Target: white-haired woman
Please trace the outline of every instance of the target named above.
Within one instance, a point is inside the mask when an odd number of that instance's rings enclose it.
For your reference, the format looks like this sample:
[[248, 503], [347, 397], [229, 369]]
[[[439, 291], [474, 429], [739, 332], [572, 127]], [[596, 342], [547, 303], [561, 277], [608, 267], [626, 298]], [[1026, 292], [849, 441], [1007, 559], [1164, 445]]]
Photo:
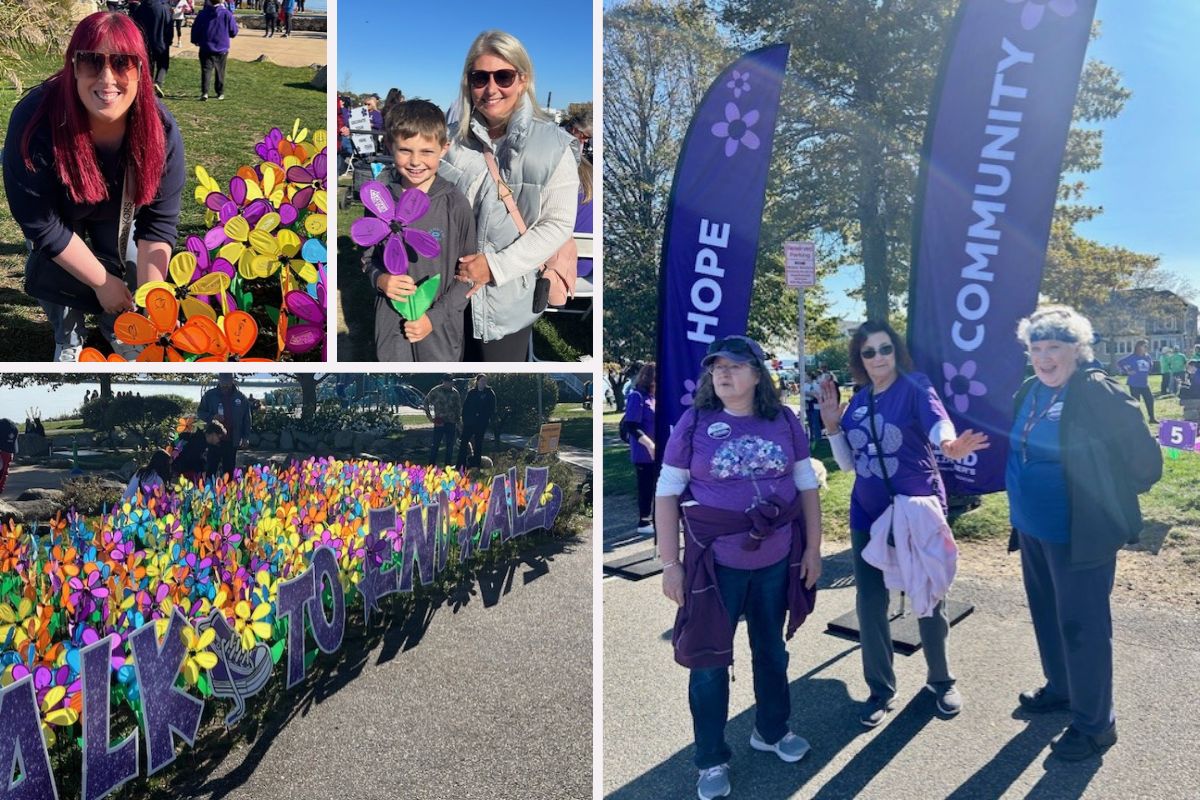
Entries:
[[443, 174], [466, 195], [476, 213], [478, 252], [459, 259], [459, 278], [477, 285], [466, 315], [466, 361], [526, 361], [529, 355], [532, 328], [545, 306], [535, 309], [535, 288], [540, 268], [574, 233], [579, 181], [571, 136], [554, 124], [537, 105], [532, 61], [519, 39], [495, 30], [482, 32], [469, 48], [461, 78], [457, 129], [453, 131]]
[[1019, 695], [1020, 706], [1030, 712], [1071, 711], [1071, 724], [1051, 746], [1057, 757], [1074, 762], [1103, 752], [1117, 741], [1112, 693], [1112, 627], [1109, 599], [1114, 580], [1117, 550], [1140, 535], [1142, 520], [1137, 497], [1161, 477], [1162, 462], [1159, 448], [1148, 432], [1136, 401], [1101, 371], [1081, 366], [1092, 360], [1092, 326], [1088, 320], [1067, 306], [1042, 306], [1018, 325], [1017, 335], [1028, 349], [1034, 372], [1017, 393], [1006, 475], [1013, 533], [1009, 548], [1021, 550], [1022, 570], [1046, 685]]

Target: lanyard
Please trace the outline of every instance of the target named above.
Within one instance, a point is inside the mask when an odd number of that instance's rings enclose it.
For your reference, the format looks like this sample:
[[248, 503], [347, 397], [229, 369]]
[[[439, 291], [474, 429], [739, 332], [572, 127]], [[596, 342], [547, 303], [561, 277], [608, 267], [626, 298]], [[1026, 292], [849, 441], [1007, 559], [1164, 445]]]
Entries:
[[1037, 387], [1032, 390], [1030, 410], [1025, 421], [1021, 438], [1021, 449], [1022, 463], [1027, 464], [1029, 460], [1028, 453], [1029, 437], [1036, 424], [1046, 417], [1049, 411], [1059, 399], [1065, 389], [1065, 384], [1054, 392], [1045, 408], [1039, 414], [1037, 411], [1039, 388], [1043, 385], [1039, 382]]

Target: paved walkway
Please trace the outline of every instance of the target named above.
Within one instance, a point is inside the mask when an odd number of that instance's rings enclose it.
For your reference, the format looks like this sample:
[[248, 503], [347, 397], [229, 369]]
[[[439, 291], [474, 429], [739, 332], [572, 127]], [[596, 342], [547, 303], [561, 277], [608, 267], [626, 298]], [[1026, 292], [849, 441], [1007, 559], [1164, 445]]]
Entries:
[[[731, 765], [733, 798], [846, 800], [857, 797], [896, 800], [1012, 798], [1133, 800], [1193, 796], [1200, 785], [1200, 728], [1191, 722], [1191, 710], [1200, 708], [1200, 619], [1179, 611], [1114, 603], [1115, 695], [1120, 742], [1102, 758], [1069, 765], [1049, 757], [1048, 744], [1070, 720], [1067, 714], [1028, 717], [1014, 712], [1018, 692], [1043, 682], [1026, 604], [1020, 582], [964, 578], [955, 583], [954, 599], [974, 603], [977, 610], [954, 628], [951, 636], [952, 664], [965, 698], [964, 711], [952, 721], [934, 717], [932, 695], [922, 690], [926, 669], [921, 655], [897, 656], [898, 707], [882, 727], [870, 732], [857, 722], [857, 702], [866, 698], [858, 644], [824, 633], [828, 621], [854, 608], [854, 590], [849, 552], [827, 556], [816, 611], [789, 643], [793, 729], [810, 740], [813, 752], [794, 766], [749, 749], [747, 742], [754, 724], [749, 648], [742, 625], [735, 643], [735, 671], [727, 736], [734, 753]], [[675, 606], [662, 596], [658, 577], [638, 582], [604, 578], [604, 793], [615, 800], [694, 796], [692, 731], [687, 702], [687, 671], [673, 662], [670, 639]], [[647, 546], [640, 542], [612, 549], [605, 559]], [[610, 548], [620, 536], [616, 529], [604, 533]]]
[[[230, 58], [243, 61], [253, 61], [264, 55], [270, 62], [280, 65], [296, 67], [328, 64], [327, 50], [328, 38], [325, 32], [297, 31], [285, 39], [280, 34], [266, 39], [262, 31], [243, 27], [238, 35], [231, 40]], [[171, 47], [171, 57], [198, 58], [198, 49], [190, 43], [191, 27], [185, 27], [183, 33], [183, 43], [181, 47]]]

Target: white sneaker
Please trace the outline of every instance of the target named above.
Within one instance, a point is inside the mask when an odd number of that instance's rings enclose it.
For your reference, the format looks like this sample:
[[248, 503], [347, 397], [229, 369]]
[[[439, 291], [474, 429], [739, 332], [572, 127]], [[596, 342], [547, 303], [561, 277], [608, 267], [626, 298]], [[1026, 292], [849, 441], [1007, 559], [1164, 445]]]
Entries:
[[714, 798], [728, 796], [731, 790], [728, 774], [729, 768], [728, 764], [723, 764], [700, 771], [697, 787], [697, 793], [700, 800], [713, 800]]
[[635, 531], [639, 534], [653, 534], [655, 530], [653, 524], [647, 525], [639, 525]]
[[122, 342], [114, 337], [109, 342], [115, 353], [129, 362], [134, 362], [146, 347], [142, 345], [132, 345]]
[[750, 746], [756, 750], [775, 753], [782, 760], [791, 764], [800, 760], [810, 751], [809, 743], [801, 737], [788, 731], [777, 743], [769, 744], [763, 740], [755, 728], [750, 739]]
[[53, 361], [58, 362], [77, 362], [79, 355], [83, 349], [82, 345], [66, 346], [56, 344]]

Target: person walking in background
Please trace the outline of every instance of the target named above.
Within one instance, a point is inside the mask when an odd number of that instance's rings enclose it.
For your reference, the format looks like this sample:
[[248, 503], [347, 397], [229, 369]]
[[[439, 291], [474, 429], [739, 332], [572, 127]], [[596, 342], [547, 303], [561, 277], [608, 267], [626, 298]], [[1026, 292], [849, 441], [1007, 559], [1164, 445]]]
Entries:
[[486, 431], [495, 410], [497, 401], [495, 391], [487, 385], [487, 375], [481, 374], [476, 377], [473, 388], [469, 390], [463, 404], [462, 419], [463, 426], [458, 456], [456, 464], [460, 469], [468, 466], [475, 467], [481, 466], [483, 442]]
[[435, 466], [438, 462], [437, 457], [441, 442], [445, 440], [445, 463], [449, 464], [454, 456], [453, 448], [456, 440], [457, 430], [462, 418], [463, 406], [461, 396], [454, 387], [452, 375], [446, 374], [439, 385], [431, 389], [425, 400], [425, 413], [434, 425], [431, 449], [429, 460]]
[[1131, 395], [1136, 399], [1140, 398], [1145, 405], [1148, 418], [1151, 424], [1157, 424], [1154, 407], [1155, 401], [1153, 393], [1149, 386], [1149, 379], [1153, 364], [1148, 352], [1148, 342], [1144, 340], [1138, 340], [1135, 345], [1134, 353], [1127, 356], [1119, 361], [1117, 366], [1128, 376], [1128, 387]]
[[1164, 345], [1160, 348], [1158, 358], [1160, 369], [1160, 384], [1159, 395], [1164, 396], [1171, 393], [1171, 387], [1169, 361], [1171, 350], [1170, 346]]
[[204, 393], [197, 411], [197, 419], [206, 423], [219, 420], [226, 430], [226, 434], [219, 444], [209, 450], [209, 474], [228, 474], [234, 471], [237, 449], [247, 447], [252, 420], [249, 400], [235, 386], [233, 373], [219, 373], [217, 386]]
[[633, 388], [626, 399], [625, 413], [621, 423], [622, 438], [629, 443], [631, 460], [636, 470], [639, 518], [637, 533], [650, 534], [654, 532], [653, 509], [657, 470], [654, 439], [655, 421], [656, 365], [648, 362], [639, 371]]
[[164, 0], [144, 0], [131, 15], [141, 30], [150, 60], [150, 68], [153, 78], [154, 90], [158, 97], [164, 97], [164, 86], [169, 67], [170, 49], [173, 41], [172, 10]]
[[194, 9], [191, 0], [176, 0], [172, 8], [172, 21], [175, 29], [174, 38], [174, 43], [176, 47], [181, 47], [183, 39], [182, 32], [184, 24], [187, 15], [193, 13]]
[[0, 418], [0, 495], [4, 491], [12, 461], [18, 450], [19, 429], [15, 422], [7, 418]]
[[[929, 559], [927, 584], [933, 591], [909, 592], [918, 615], [918, 626], [927, 668], [925, 689], [932, 694], [937, 710], [946, 718], [960, 713], [963, 701], [949, 664], [948, 639], [950, 628], [944, 597], [954, 576], [957, 552], [946, 518], [946, 498], [934, 448], [953, 461], [990, 446], [986, 435], [967, 430], [959, 436], [928, 377], [915, 371], [904, 341], [886, 322], [866, 321], [856, 330], [849, 343], [849, 371], [857, 390], [847, 405], [841, 405], [835, 381], [823, 382], [820, 411], [835, 460], [842, 470], [855, 473], [849, 517], [864, 679], [871, 693], [860, 710], [859, 722], [866, 727], [877, 727], [893, 709], [898, 684], [893, 664], [894, 650], [888, 616], [889, 593], [880, 561], [871, 557], [878, 547], [893, 554], [911, 538]], [[887, 551], [894, 534], [895, 547]]]
[[1018, 324], [1017, 336], [1027, 349], [1034, 372], [1016, 394], [1005, 480], [1012, 527], [1009, 550], [1020, 550], [1021, 568], [1045, 684], [1018, 694], [1018, 705], [1028, 713], [1070, 711], [1071, 723], [1050, 746], [1055, 756], [1068, 762], [1104, 753], [1117, 739], [1113, 692], [1113, 634], [1110, 604], [1119, 549], [1138, 540], [1144, 525], [1137, 498], [1162, 477], [1162, 453], [1143, 423], [1137, 403], [1103, 373], [1081, 367], [1092, 358], [1092, 326], [1088, 320], [1067, 306], [1043, 306]]
[[810, 443], [819, 441], [822, 437], [822, 425], [819, 404], [821, 389], [816, 371], [807, 371], [807, 379], [801, 389], [801, 395], [804, 401], [806, 409], [806, 419], [808, 427]]
[[283, 25], [284, 29], [283, 38], [287, 38], [291, 35], [294, 15], [296, 6], [296, 0], [281, 0], [281, 11], [283, 18]]
[[214, 85], [218, 100], [224, 100], [225, 71], [231, 38], [236, 37], [239, 31], [238, 25], [232, 12], [225, 5], [214, 0], [205, 0], [204, 8], [197, 15], [192, 27], [191, 42], [199, 47], [199, 57], [201, 65], [201, 91], [200, 100], [207, 101], [210, 80], [215, 78]]
[[1172, 394], [1179, 392], [1183, 382], [1187, 359], [1181, 348], [1180, 349], [1172, 348], [1167, 359], [1167, 364], [1170, 374], [1170, 385], [1169, 389]]
[[272, 38], [276, 32], [277, 17], [279, 10], [277, 0], [263, 0], [262, 9], [264, 16], [264, 38]]

